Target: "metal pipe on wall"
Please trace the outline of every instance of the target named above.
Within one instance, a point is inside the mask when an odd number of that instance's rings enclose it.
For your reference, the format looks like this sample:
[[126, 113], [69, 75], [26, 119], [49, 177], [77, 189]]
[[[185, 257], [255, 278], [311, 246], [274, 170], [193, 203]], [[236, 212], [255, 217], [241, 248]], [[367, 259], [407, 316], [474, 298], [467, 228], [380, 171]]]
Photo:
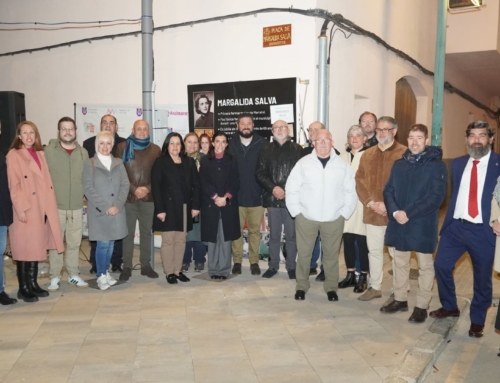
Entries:
[[437, 28], [436, 43], [435, 60], [434, 81], [433, 104], [432, 129], [431, 140], [431, 145], [441, 146], [442, 142], [443, 101], [445, 60], [446, 48], [446, 29], [447, 7], [447, 0], [439, 0], [438, 3]]
[[[150, 128], [151, 140], [153, 140], [152, 135], [154, 131], [153, 110], [154, 107], [153, 102], [154, 96], [153, 83], [154, 79], [153, 62], [153, 13], [152, 4], [153, 0], [142, 0], [141, 8], [142, 12], [141, 18], [142, 22], [141, 26], [142, 40], [142, 97], [143, 119], [148, 122]], [[155, 264], [154, 255], [154, 234], [151, 237], [151, 245], [150, 264], [153, 269]]]
[[141, 30], [142, 36], [142, 95], [143, 119], [147, 121], [152, 129], [153, 125], [152, 112], [153, 107], [152, 102], [152, 89], [154, 77], [153, 68], [153, 19], [152, 12], [153, 14], [152, 4], [153, 0], [142, 0], [142, 14], [141, 18], [142, 22]]
[[327, 50], [328, 49], [326, 31], [329, 21], [325, 20], [319, 37], [318, 38], [318, 108], [317, 121], [323, 123], [328, 130], [328, 79]]

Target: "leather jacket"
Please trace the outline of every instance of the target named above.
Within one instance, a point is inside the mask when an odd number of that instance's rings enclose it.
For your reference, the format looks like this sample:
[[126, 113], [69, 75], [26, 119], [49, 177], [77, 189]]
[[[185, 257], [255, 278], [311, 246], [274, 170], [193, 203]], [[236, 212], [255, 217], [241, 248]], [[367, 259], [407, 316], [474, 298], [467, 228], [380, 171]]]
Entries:
[[286, 182], [291, 171], [297, 162], [301, 157], [302, 147], [289, 139], [281, 146], [276, 140], [264, 146], [259, 153], [256, 169], [256, 177], [257, 181], [264, 191], [262, 197], [264, 207], [286, 208], [285, 199], [280, 200], [274, 197], [272, 193], [274, 187], [279, 186], [286, 192], [285, 188]]

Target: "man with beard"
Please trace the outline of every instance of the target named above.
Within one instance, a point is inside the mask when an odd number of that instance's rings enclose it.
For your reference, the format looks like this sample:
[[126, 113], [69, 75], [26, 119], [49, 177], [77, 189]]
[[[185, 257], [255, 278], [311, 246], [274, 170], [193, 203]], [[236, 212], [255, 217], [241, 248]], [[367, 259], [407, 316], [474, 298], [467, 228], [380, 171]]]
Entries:
[[282, 120], [278, 120], [272, 125], [273, 141], [264, 146], [260, 152], [257, 164], [256, 173], [257, 182], [263, 187], [263, 206], [268, 209], [268, 219], [270, 231], [269, 248], [270, 257], [268, 270], [263, 274], [263, 278], [270, 278], [277, 274], [279, 269], [282, 226], [285, 232], [287, 252], [286, 267], [289, 278], [295, 279], [297, 249], [296, 244], [295, 222], [286, 207], [286, 193], [285, 186], [289, 175], [296, 163], [301, 157], [302, 146], [291, 141], [288, 124]]
[[394, 139], [398, 126], [393, 117], [383, 116], [378, 119], [376, 131], [377, 145], [366, 150], [361, 158], [359, 167], [356, 173], [356, 190], [360, 200], [364, 207], [363, 212], [363, 221], [366, 225], [366, 232], [369, 257], [370, 280], [368, 290], [357, 299], [363, 301], [368, 301], [382, 296], [381, 289], [383, 278], [384, 237], [388, 222], [387, 211], [383, 197], [383, 190], [389, 178], [394, 162], [402, 157], [407, 148], [399, 143]]
[[[100, 123], [100, 131], [108, 131], [114, 135], [114, 144], [112, 150], [112, 155], [117, 158], [117, 148], [118, 144], [124, 142], [126, 139], [118, 135], [118, 124], [115, 116], [107, 114], [102, 117]], [[115, 241], [111, 262], [113, 272], [121, 272], [122, 270], [121, 266], [122, 262], [122, 240]], [[89, 138], [83, 142], [83, 146], [87, 151], [90, 159], [94, 157], [96, 151], [95, 144], [96, 136]], [[90, 257], [89, 261], [92, 266], [90, 270], [91, 274], [96, 272], [95, 259], [96, 241], [90, 241], [91, 246]]]
[[433, 254], [437, 245], [438, 223], [439, 209], [446, 195], [447, 175], [446, 167], [442, 159], [442, 149], [435, 146], [429, 146], [428, 130], [426, 126], [421, 124], [415, 124], [409, 128], [408, 143], [408, 149], [401, 158], [394, 163], [389, 180], [384, 189], [384, 201], [387, 209], [389, 221], [385, 237], [385, 246], [394, 247], [394, 301], [379, 310], [384, 313], [392, 313], [408, 310], [408, 297], [407, 288], [409, 281], [411, 251], [415, 251], [418, 259], [419, 273], [415, 307], [408, 321], [416, 323], [421, 323], [425, 321], [432, 296], [432, 290], [434, 279]]
[[[76, 126], [74, 120], [69, 117], [62, 117], [58, 123], [58, 139], [51, 139], [44, 152], [51, 176], [56, 197], [62, 233], [66, 243], [65, 260], [65, 265], [68, 276], [68, 283], [77, 287], [87, 287], [88, 285], [79, 275], [79, 252], [82, 236], [82, 220], [83, 198], [84, 194], [82, 180], [83, 164], [88, 158], [87, 150], [81, 147], [76, 141]], [[63, 261], [63, 253], [59, 254], [56, 250], [50, 250], [49, 255], [51, 283], [48, 288], [49, 292], [59, 290]]]
[[211, 110], [212, 101], [204, 94], [200, 94], [195, 100], [195, 109], [196, 113], [200, 114], [200, 116], [195, 123], [195, 127], [205, 127], [209, 128], [213, 127], [213, 113], [209, 111]]
[[359, 124], [365, 132], [367, 136], [367, 143], [370, 148], [378, 144], [377, 138], [375, 132], [376, 125], [377, 119], [376, 115], [372, 112], [366, 111], [360, 115], [359, 120]]
[[[261, 237], [260, 226], [264, 212], [264, 208], [262, 205], [262, 189], [257, 182], [255, 175], [256, 166], [260, 150], [267, 142], [264, 138], [259, 135], [254, 133], [254, 122], [252, 116], [247, 113], [243, 113], [238, 117], [237, 124], [237, 130], [234, 134], [229, 144], [230, 153], [237, 158], [240, 181], [240, 188], [238, 192], [240, 227], [243, 235], [243, 230], [246, 221], [248, 228], [249, 258], [252, 275], [261, 275], [259, 264], [259, 249]], [[232, 274], [241, 274], [241, 266], [243, 254], [243, 237], [241, 237], [232, 243], [233, 263]]]
[[441, 237], [434, 264], [440, 299], [442, 307], [430, 313], [431, 317], [438, 319], [449, 317], [457, 317], [460, 313], [457, 304], [454, 279], [452, 274], [456, 263], [465, 252], [469, 253], [473, 268], [474, 282], [474, 292], [470, 307], [470, 317], [471, 323], [468, 336], [478, 338], [482, 336], [486, 317], [486, 312], [492, 301], [492, 274], [496, 237], [489, 224], [492, 196], [497, 180], [500, 175], [500, 155], [491, 151], [494, 132], [487, 122], [478, 120], [469, 124], [466, 130], [466, 145], [468, 154], [452, 161], [453, 192], [446, 216], [440, 233]]

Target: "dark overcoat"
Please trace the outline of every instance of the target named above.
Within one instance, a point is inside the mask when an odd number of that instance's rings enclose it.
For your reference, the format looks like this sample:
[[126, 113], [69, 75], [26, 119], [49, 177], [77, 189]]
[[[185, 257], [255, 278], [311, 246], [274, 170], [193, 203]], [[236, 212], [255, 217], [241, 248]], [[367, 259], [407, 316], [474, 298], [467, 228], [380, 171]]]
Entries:
[[[184, 197], [179, 172], [171, 156], [167, 154], [156, 159], [152, 169], [151, 178], [151, 188], [154, 204], [153, 230], [162, 232], [173, 231], [183, 231], [183, 205]], [[200, 210], [200, 184], [199, 177], [195, 161], [191, 158], [186, 156], [181, 156], [182, 172], [182, 176], [185, 177], [188, 194], [186, 200], [186, 216], [187, 220], [186, 224], [187, 232], [191, 231], [193, 223], [191, 216], [191, 210]], [[166, 213], [166, 218], [164, 222], [160, 221], [156, 216], [161, 213]]]
[[8, 226], [12, 224], [13, 220], [13, 215], [12, 202], [10, 197], [10, 193], [8, 185], [7, 171], [7, 167], [5, 155], [0, 151], [0, 226]]
[[[238, 166], [235, 158], [225, 155], [221, 160], [211, 159], [207, 155], [201, 159], [200, 176], [202, 192], [201, 205], [201, 212], [202, 216], [201, 225], [201, 240], [208, 242], [217, 243], [218, 222], [220, 217], [222, 219], [225, 241], [235, 240], [241, 237], [238, 200], [239, 180]], [[232, 198], [227, 201], [226, 206], [222, 207], [218, 207], [213, 200], [214, 196], [223, 196], [227, 193], [231, 194]], [[222, 173], [223, 177], [216, 179], [222, 179], [222, 182], [216, 182], [214, 176], [217, 173]]]
[[[418, 160], [407, 149], [402, 158], [394, 162], [389, 179], [384, 189], [383, 194], [389, 220], [385, 236], [385, 245], [394, 247], [400, 251], [414, 251], [424, 253], [433, 253], [437, 247], [438, 229], [438, 219], [439, 209], [446, 195], [447, 177], [447, 170], [442, 158], [442, 150], [437, 147], [429, 146]], [[409, 219], [408, 223], [401, 225], [394, 219], [393, 213], [399, 210], [403, 210]]]

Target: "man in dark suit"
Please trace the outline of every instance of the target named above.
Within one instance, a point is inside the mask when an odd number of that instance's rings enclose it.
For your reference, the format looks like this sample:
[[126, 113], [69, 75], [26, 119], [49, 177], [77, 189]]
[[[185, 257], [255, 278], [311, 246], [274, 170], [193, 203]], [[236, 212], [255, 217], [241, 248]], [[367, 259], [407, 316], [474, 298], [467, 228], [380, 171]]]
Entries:
[[476, 121], [468, 125], [466, 132], [466, 143], [468, 155], [455, 159], [452, 164], [453, 186], [453, 193], [446, 217], [440, 233], [441, 237], [435, 261], [435, 269], [442, 308], [431, 312], [430, 316], [437, 319], [460, 315], [457, 304], [454, 279], [452, 274], [456, 263], [465, 252], [469, 253], [473, 265], [474, 285], [474, 293], [470, 309], [471, 326], [469, 332], [469, 337], [482, 337], [487, 310], [492, 301], [492, 270], [496, 237], [488, 223], [491, 211], [491, 203], [493, 191], [500, 173], [500, 155], [491, 151], [494, 132], [486, 121]]

